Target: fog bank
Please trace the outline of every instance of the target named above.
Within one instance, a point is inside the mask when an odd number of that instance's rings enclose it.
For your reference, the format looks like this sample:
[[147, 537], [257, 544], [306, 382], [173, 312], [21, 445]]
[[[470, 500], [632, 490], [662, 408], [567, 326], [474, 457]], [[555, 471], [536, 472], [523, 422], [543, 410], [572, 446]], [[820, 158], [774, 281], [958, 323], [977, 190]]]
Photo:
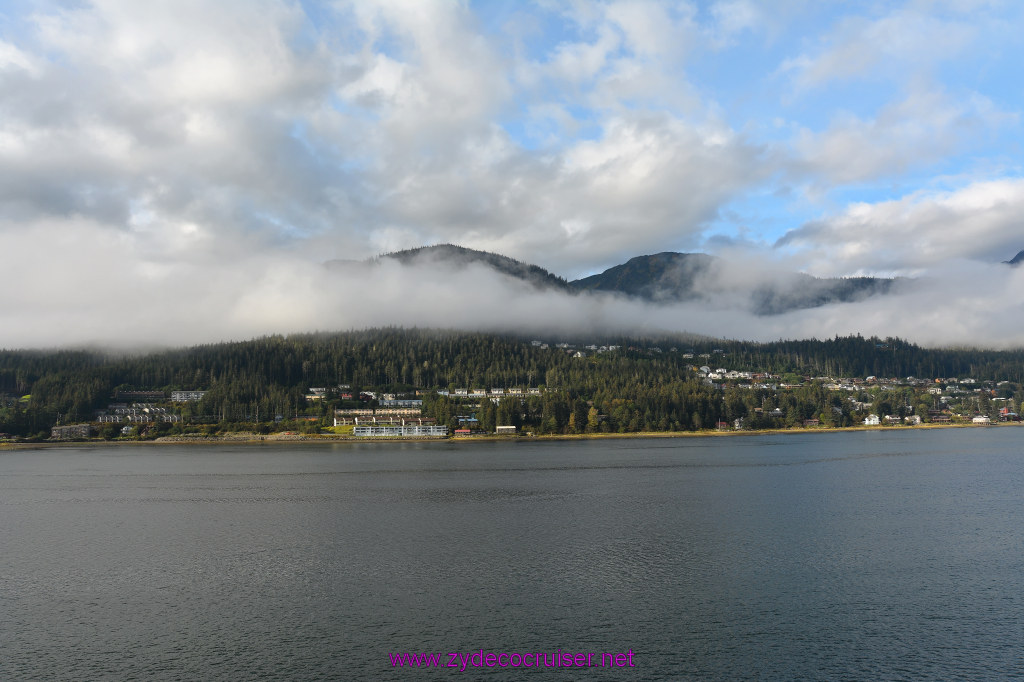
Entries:
[[[926, 346], [966, 345], [991, 348], [1024, 346], [1024, 305], [1016, 294], [1024, 284], [1024, 268], [963, 261], [900, 284], [889, 294], [773, 315], [758, 314], [749, 294], [750, 286], [772, 280], [784, 291], [793, 274], [769, 264], [757, 269], [736, 261], [703, 278], [699, 299], [687, 302], [645, 302], [612, 294], [575, 294], [537, 288], [479, 265], [454, 268], [441, 262], [404, 265], [388, 260], [329, 268], [295, 254], [240, 250], [233, 259], [212, 256], [204, 262], [137, 252], [129, 259], [90, 238], [88, 225], [78, 225], [45, 260], [16, 259], [6, 267], [7, 280], [19, 284], [0, 289], [0, 348], [73, 346], [91, 344], [111, 346], [174, 346], [247, 339], [269, 334], [358, 329], [377, 326], [432, 327], [537, 334], [560, 332], [579, 334], [650, 334], [686, 332], [721, 338], [761, 341], [857, 334], [901, 337]], [[25, 252], [34, 236], [27, 234]]]

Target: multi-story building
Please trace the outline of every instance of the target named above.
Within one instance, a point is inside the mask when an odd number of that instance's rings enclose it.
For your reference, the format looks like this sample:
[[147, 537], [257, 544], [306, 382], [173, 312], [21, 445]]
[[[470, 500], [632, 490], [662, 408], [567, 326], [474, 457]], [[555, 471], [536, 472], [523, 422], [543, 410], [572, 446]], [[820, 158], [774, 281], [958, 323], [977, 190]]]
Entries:
[[353, 430], [353, 435], [360, 437], [373, 437], [426, 436], [439, 437], [448, 435], [448, 427], [435, 425], [406, 425], [404, 426], [356, 426]]
[[90, 424], [77, 424], [75, 425], [54, 426], [51, 430], [51, 439], [56, 440], [67, 440], [79, 438], [89, 438], [92, 434], [92, 430]]
[[206, 391], [188, 391], [183, 390], [179, 391], [171, 391], [171, 400], [174, 402], [181, 402], [198, 401], [202, 400], [206, 393]]

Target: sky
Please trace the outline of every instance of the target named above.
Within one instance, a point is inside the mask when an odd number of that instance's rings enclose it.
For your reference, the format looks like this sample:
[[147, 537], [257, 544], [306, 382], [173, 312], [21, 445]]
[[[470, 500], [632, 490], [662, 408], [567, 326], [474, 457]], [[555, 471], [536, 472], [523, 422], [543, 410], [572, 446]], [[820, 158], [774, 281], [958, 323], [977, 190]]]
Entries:
[[[366, 0], [325, 2], [273, 0], [37, 0], [0, 0], [0, 273], [0, 347], [117, 343], [178, 344], [245, 338], [266, 334], [390, 324], [660, 329], [755, 339], [859, 333], [902, 336], [927, 345], [1024, 346], [1024, 271], [1000, 264], [1024, 248], [1022, 143], [1024, 3], [1007, 0], [606, 2]], [[574, 280], [643, 254], [671, 251], [711, 253], [745, 266], [833, 277], [869, 275], [913, 278], [918, 284], [899, 296], [768, 318], [729, 303], [651, 308], [623, 301], [538, 298], [488, 274], [382, 269], [358, 276], [325, 272], [322, 263], [441, 243], [502, 253]]]

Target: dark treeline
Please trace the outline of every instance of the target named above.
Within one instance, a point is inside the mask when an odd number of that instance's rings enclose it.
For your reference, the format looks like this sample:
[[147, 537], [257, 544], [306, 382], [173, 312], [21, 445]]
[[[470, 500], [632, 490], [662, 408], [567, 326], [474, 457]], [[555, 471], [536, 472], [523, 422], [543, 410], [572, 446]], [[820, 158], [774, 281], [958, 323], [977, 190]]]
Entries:
[[1007, 380], [1017, 383], [1024, 382], [1024, 350], [994, 351], [971, 349], [926, 349], [899, 339], [883, 339], [852, 336], [823, 340], [782, 341], [758, 344], [746, 342], [715, 342], [716, 347], [727, 351], [726, 362], [778, 373], [790, 372], [810, 376], [851, 377], [909, 377], [928, 378], [969, 377], [981, 380]]
[[[850, 421], [849, 409], [817, 383], [784, 395], [762, 390], [715, 389], [696, 376], [691, 367], [703, 365], [797, 377], [972, 377], [978, 380], [1024, 381], [1024, 351], [985, 351], [973, 349], [924, 349], [901, 340], [853, 337], [818, 340], [754, 343], [675, 336], [656, 338], [545, 338], [545, 349], [520, 336], [451, 331], [386, 328], [353, 332], [277, 336], [136, 355], [89, 351], [0, 351], [0, 432], [28, 436], [41, 434], [57, 423], [90, 422], [96, 410], [107, 406], [117, 390], [206, 390], [203, 401], [182, 406], [187, 421], [223, 424], [265, 422], [280, 416], [327, 416], [337, 402], [306, 403], [305, 395], [310, 387], [349, 386], [402, 393], [416, 389], [516, 387], [545, 387], [543, 395], [480, 405], [478, 418], [483, 426], [510, 424], [545, 432], [684, 430], [712, 427], [721, 420], [755, 418], [754, 407], [780, 409], [789, 425], [800, 419], [819, 418], [829, 424], [842, 425]], [[466, 408], [453, 399], [429, 397], [424, 412], [454, 426]], [[616, 352], [596, 353], [582, 348], [589, 343], [621, 346]], [[579, 358], [554, 344], [562, 340], [573, 344], [587, 355]], [[751, 426], [782, 425], [776, 421]]]

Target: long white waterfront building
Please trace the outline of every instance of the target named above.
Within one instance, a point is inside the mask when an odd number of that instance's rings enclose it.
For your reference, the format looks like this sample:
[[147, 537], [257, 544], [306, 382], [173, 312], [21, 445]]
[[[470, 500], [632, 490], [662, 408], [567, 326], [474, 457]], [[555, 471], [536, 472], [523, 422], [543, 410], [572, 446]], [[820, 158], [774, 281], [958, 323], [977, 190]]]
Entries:
[[432, 436], [448, 436], [448, 429], [447, 425], [405, 425], [401, 426], [395, 425], [372, 425], [368, 426], [356, 426], [353, 430], [353, 435], [359, 437]]

